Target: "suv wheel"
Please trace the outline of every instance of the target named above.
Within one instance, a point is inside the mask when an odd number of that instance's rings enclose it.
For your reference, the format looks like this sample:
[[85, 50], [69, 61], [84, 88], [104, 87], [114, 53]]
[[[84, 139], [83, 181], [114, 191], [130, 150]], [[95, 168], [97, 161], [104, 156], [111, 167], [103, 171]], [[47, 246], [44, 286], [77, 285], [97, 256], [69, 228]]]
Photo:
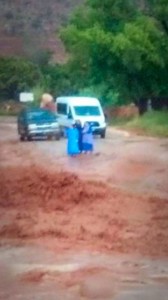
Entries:
[[27, 139], [28, 141], [32, 141], [32, 137], [29, 135], [28, 134]]
[[56, 141], [60, 140], [60, 134], [56, 134], [55, 136], [55, 140], [58, 140]]
[[20, 135], [20, 141], [25, 141], [25, 136], [24, 135]]

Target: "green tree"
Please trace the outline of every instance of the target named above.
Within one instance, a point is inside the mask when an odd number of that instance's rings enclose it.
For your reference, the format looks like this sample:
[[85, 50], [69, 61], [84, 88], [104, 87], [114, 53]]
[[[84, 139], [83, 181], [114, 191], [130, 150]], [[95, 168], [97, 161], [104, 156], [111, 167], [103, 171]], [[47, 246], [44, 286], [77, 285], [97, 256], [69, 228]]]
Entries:
[[71, 75], [71, 73], [69, 69], [69, 65], [67, 64], [64, 65], [58, 64], [49, 63], [41, 67], [42, 75], [43, 73], [43, 78], [42, 83], [44, 90], [50, 93], [54, 96], [58, 96], [62, 94], [67, 94], [65, 95], [71, 94], [75, 92], [75, 86], [76, 85], [72, 84]]
[[38, 67], [29, 61], [25, 60], [26, 59], [12, 57], [8, 58], [0, 58], [0, 84], [1, 98], [9, 98], [14, 99], [18, 92], [22, 91], [27, 90], [36, 85], [41, 80], [42, 76], [40, 72]]
[[[144, 0], [144, 5], [137, 5], [137, 1], [129, 0], [87, 0], [85, 6], [80, 8], [74, 14], [67, 27], [61, 29], [61, 37], [67, 50], [70, 54], [69, 67], [72, 82], [75, 82], [75, 89], [81, 90], [94, 87], [94, 90], [102, 90], [102, 96], [106, 102], [117, 103], [124, 103], [144, 97], [163, 95], [167, 94], [168, 78], [168, 38], [165, 23], [167, 24], [167, 3], [165, 8], [165, 4], [166, 0]], [[113, 95], [119, 96], [114, 99]]]

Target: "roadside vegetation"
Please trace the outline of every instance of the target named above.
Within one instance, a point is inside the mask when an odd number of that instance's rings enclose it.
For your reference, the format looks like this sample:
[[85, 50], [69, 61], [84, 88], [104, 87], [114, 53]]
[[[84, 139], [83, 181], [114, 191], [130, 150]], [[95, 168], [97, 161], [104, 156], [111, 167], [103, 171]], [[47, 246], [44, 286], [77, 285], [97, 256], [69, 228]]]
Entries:
[[110, 125], [119, 128], [133, 132], [137, 134], [151, 136], [164, 137], [168, 137], [168, 111], [160, 111], [162, 112], [154, 111], [149, 111], [151, 112], [146, 112], [143, 116], [139, 116], [128, 118], [112, 118], [110, 122]]
[[[138, 105], [144, 99], [156, 98], [154, 108], [158, 107], [161, 111], [160, 99], [164, 98], [168, 99], [168, 7], [167, 0], [145, 0], [141, 1], [123, 0], [87, 0], [75, 10], [67, 23], [60, 29], [60, 37], [63, 42], [68, 55], [68, 60], [63, 64], [54, 63], [52, 59], [52, 52], [43, 51], [32, 58], [22, 59], [14, 57], [0, 58], [0, 99], [18, 99], [18, 96], [21, 91], [33, 91], [37, 102], [41, 93], [46, 92], [50, 93], [55, 97], [62, 95], [85, 95], [98, 97], [101, 101], [104, 107], [113, 107], [135, 103]], [[166, 117], [167, 113], [159, 113], [148, 113], [143, 116], [129, 121], [127, 126], [139, 128], [142, 127], [144, 132], [152, 132], [156, 130], [156, 134], [162, 135], [158, 126], [166, 126]], [[164, 106], [168, 106], [168, 100], [166, 100]], [[144, 113], [144, 106], [140, 112]], [[156, 127], [151, 124], [156, 123]]]

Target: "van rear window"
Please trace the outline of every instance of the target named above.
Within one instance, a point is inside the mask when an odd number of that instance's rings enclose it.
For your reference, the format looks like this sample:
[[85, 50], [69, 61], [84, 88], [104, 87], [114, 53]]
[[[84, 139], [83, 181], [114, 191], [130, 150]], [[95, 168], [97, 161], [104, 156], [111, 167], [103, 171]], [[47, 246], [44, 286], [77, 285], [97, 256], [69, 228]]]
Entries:
[[60, 114], [66, 115], [67, 113], [67, 104], [63, 103], [57, 103], [57, 113]]
[[74, 107], [75, 113], [76, 115], [81, 116], [100, 116], [100, 110], [98, 106], [76, 106]]

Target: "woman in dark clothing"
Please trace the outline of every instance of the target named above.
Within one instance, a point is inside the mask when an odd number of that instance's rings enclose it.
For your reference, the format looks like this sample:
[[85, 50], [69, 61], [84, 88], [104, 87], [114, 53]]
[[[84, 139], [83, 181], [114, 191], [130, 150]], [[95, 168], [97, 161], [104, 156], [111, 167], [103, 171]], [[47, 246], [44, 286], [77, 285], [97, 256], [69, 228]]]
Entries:
[[75, 124], [78, 131], [78, 147], [81, 154], [83, 150], [82, 147], [82, 132], [83, 130], [82, 125], [80, 121], [81, 120], [77, 120]]

